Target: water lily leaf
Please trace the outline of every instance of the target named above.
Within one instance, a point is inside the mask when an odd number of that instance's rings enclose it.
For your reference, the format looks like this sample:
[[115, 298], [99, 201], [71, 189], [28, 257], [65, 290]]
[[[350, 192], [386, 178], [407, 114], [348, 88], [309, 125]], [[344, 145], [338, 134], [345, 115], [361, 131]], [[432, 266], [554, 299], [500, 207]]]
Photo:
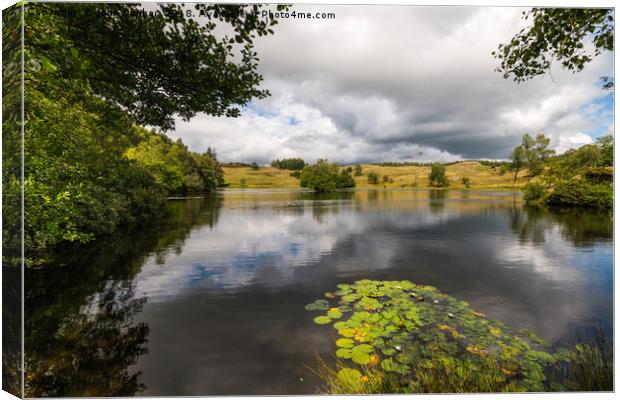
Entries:
[[343, 321], [339, 321], [339, 322], [334, 323], [333, 327], [337, 330], [342, 330], [340, 329], [348, 328], [349, 326], [347, 322]]
[[336, 351], [336, 356], [340, 358], [346, 359], [350, 359], [352, 355], [352, 354], [350, 349], [341, 348]]
[[361, 344], [359, 345], [354, 347], [351, 351], [364, 354], [368, 354], [373, 352], [375, 350], [374, 349], [371, 345], [367, 344]]
[[359, 299], [360, 296], [356, 294], [347, 294], [349, 295], [342, 296], [342, 301], [347, 302], [351, 302], [356, 300]]
[[401, 365], [391, 358], [387, 358], [387, 359], [382, 360], [380, 364], [383, 370], [386, 371], [391, 372], [395, 372], [401, 369]]
[[328, 301], [323, 299], [318, 299], [320, 300], [317, 300], [312, 303], [307, 304], [305, 307], [306, 310], [311, 311], [320, 311], [327, 310], [329, 307], [329, 303]]
[[354, 336], [356, 331], [354, 330], [356, 329], [348, 328], [338, 329], [338, 333], [343, 336], [349, 338]]
[[339, 347], [348, 349], [353, 347], [355, 343], [353, 340], [346, 338], [341, 338], [336, 341], [336, 345]]
[[320, 316], [313, 319], [316, 324], [323, 325], [327, 324], [331, 322], [331, 318], [327, 316]]
[[339, 370], [337, 375], [339, 380], [346, 385], [357, 385], [362, 375], [358, 370], [350, 368], [344, 368]]
[[352, 352], [352, 355], [351, 360], [356, 363], [361, 365], [365, 365], [370, 363], [371, 361], [371, 357], [369, 354], [363, 353], [358, 353]]
[[328, 310], [327, 315], [329, 317], [335, 319], [342, 317], [342, 312], [337, 308], [333, 308]]

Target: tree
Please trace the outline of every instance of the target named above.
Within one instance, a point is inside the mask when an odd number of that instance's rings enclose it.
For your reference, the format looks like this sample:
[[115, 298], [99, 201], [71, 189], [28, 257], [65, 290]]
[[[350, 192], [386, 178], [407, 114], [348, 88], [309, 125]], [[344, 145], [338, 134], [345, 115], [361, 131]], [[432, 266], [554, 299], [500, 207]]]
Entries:
[[[263, 77], [257, 72], [258, 60], [253, 43], [257, 36], [270, 35], [275, 21], [258, 18], [260, 6], [199, 4], [192, 8], [174, 4], [161, 4], [156, 12], [144, 13], [139, 4], [35, 3], [26, 4], [24, 18], [24, 75], [17, 74], [24, 82], [25, 113], [24, 138], [27, 143], [24, 162], [27, 166], [22, 187], [20, 149], [22, 125], [18, 121], [21, 100], [20, 79], [7, 78], [3, 94], [3, 114], [16, 117], [3, 119], [3, 194], [7, 208], [2, 211], [10, 222], [3, 226], [5, 255], [15, 255], [20, 236], [20, 195], [23, 188], [26, 219], [23, 233], [28, 265], [43, 265], [50, 249], [69, 242], [88, 242], [121, 226], [152, 219], [167, 211], [166, 198], [170, 188], [211, 188], [223, 180], [215, 157], [189, 152], [182, 143], [170, 143], [142, 135], [140, 125], [147, 125], [164, 130], [172, 128], [176, 117], [188, 119], [200, 112], [212, 115], [238, 116], [240, 108], [253, 99], [267, 96], [269, 92], [259, 87]], [[21, 25], [20, 7], [15, 7], [3, 15], [3, 55], [5, 73], [21, 65], [20, 41]], [[156, 142], [157, 148], [148, 162], [126, 156], [129, 149], [139, 147], [144, 140]], [[191, 15], [203, 12], [207, 16], [200, 20]], [[168, 166], [162, 159], [173, 161]]]
[[[117, 4], [29, 3], [26, 7], [25, 23], [26, 43], [25, 57], [27, 65], [36, 65], [44, 73], [28, 77], [25, 83], [45, 92], [68, 92], [67, 87], [80, 90], [83, 94], [90, 91], [130, 115], [137, 124], [148, 125], [166, 130], [173, 128], [175, 114], [187, 120], [200, 112], [217, 116], [238, 116], [241, 108], [253, 98], [264, 98], [270, 93], [258, 87], [263, 78], [257, 71], [258, 58], [254, 48], [255, 37], [272, 34], [276, 20], [260, 18], [261, 5], [196, 4], [192, 9], [179, 4], [160, 4], [157, 12], [144, 12], [139, 4]], [[216, 30], [229, 31], [221, 35]]]
[[519, 145], [513, 150], [510, 156], [511, 162], [511, 169], [514, 175], [513, 184], [514, 189], [519, 171], [524, 168], [525, 158], [523, 146]]
[[259, 170], [260, 167], [259, 166], [256, 162], [252, 162], [251, 165], [251, 169], [254, 170]]
[[169, 195], [193, 193], [203, 193], [213, 191], [224, 183], [222, 169], [217, 161], [215, 151], [210, 148], [203, 154], [191, 152], [181, 140], [173, 141], [163, 134], [141, 128], [136, 128], [141, 132], [142, 140], [138, 145], [130, 148], [125, 152], [125, 156], [143, 166], [152, 174], [158, 184], [166, 190]]
[[600, 137], [595, 141], [596, 145], [600, 148], [600, 153], [599, 166], [613, 166], [614, 153], [613, 144], [613, 135], [607, 135]]
[[325, 192], [332, 191], [336, 189], [355, 187], [355, 182], [351, 176], [345, 170], [339, 171], [339, 166], [335, 163], [331, 163], [326, 160], [319, 160], [313, 165], [308, 165], [302, 170], [300, 178], [300, 185], [303, 187], [311, 188], [318, 192]]
[[[546, 73], [550, 70], [552, 61], [556, 60], [565, 68], [573, 72], [579, 72], [596, 56], [605, 51], [613, 51], [614, 29], [614, 9], [545, 8], [534, 8], [528, 12], [523, 12], [523, 20], [531, 20], [530, 26], [519, 31], [508, 44], [499, 44], [497, 51], [492, 52], [493, 56], [500, 60], [500, 65], [496, 70], [503, 73], [504, 78], [511, 78], [518, 83]], [[613, 78], [603, 77], [604, 88], [613, 88]], [[587, 51], [585, 44], [590, 38], [594, 48], [593, 54]]]
[[429, 175], [429, 183], [434, 186], [445, 187], [449, 185], [448, 179], [445, 173], [445, 166], [441, 164], [436, 163], [431, 166], [431, 171]]
[[359, 165], [355, 165], [354, 172], [355, 176], [362, 176], [362, 166], [358, 164]]
[[367, 175], [368, 183], [371, 184], [378, 184], [379, 182], [379, 176], [377, 173], [373, 172], [369, 172]]
[[306, 164], [304, 160], [300, 158], [289, 158], [280, 160], [276, 159], [271, 162], [271, 166], [275, 168], [293, 170], [302, 170]]
[[530, 176], [537, 176], [543, 171], [545, 163], [556, 151], [547, 148], [551, 140], [542, 133], [533, 138], [528, 134], [523, 135], [521, 147], [523, 148], [523, 153], [525, 166], [528, 168]]
[[462, 177], [461, 180], [462, 184], [467, 188], [471, 187], [470, 186], [471, 181], [469, 177]]
[[350, 174], [348, 170], [344, 169], [345, 170], [342, 170], [338, 176], [336, 184], [337, 189], [338, 188], [351, 188], [355, 187], [355, 181], [351, 175]]

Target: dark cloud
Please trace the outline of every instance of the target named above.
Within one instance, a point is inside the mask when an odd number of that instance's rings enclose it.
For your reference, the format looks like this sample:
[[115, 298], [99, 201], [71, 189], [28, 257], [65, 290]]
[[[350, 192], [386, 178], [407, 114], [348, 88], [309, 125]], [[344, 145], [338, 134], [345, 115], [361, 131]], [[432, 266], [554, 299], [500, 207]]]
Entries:
[[323, 157], [344, 162], [415, 159], [423, 161], [468, 158], [506, 158], [523, 133], [544, 132], [552, 138], [552, 145], [561, 150], [585, 143], [604, 120], [611, 127], [613, 115], [607, 110], [594, 110], [588, 106], [607, 94], [598, 87], [598, 76], [613, 74], [611, 53], [598, 57], [580, 74], [571, 74], [559, 69], [553, 69], [553, 78], [543, 77], [518, 85], [494, 71], [497, 63], [490, 54], [499, 43], [507, 41], [522, 26], [521, 9], [500, 7], [317, 6], [295, 5], [298, 11], [335, 12], [336, 20], [281, 20], [275, 35], [259, 40], [260, 70], [273, 97], [256, 102], [237, 120], [201, 116], [187, 123], [178, 123], [177, 134], [198, 150], [214, 145], [224, 160], [253, 160], [265, 162], [277, 157], [300, 156], [310, 160]]

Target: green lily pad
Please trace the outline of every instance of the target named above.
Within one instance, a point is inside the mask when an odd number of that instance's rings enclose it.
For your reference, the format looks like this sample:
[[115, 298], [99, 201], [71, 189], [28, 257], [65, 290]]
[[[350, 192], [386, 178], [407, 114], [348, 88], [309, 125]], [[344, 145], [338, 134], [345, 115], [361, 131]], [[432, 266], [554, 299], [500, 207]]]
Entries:
[[349, 349], [353, 347], [355, 343], [353, 340], [346, 338], [341, 338], [336, 341], [336, 345], [339, 347]]
[[345, 385], [354, 386], [359, 384], [360, 379], [362, 375], [358, 370], [350, 368], [343, 368], [338, 371], [337, 376], [340, 381]]
[[329, 307], [329, 303], [328, 301], [323, 299], [318, 299], [320, 300], [317, 300], [312, 303], [307, 304], [305, 307], [306, 310], [311, 311], [320, 311], [327, 310]]
[[331, 318], [327, 316], [320, 316], [313, 319], [316, 324], [323, 325], [327, 324], [331, 322]]
[[336, 309], [330, 309], [329, 311], [328, 309], [327, 316], [334, 319], [336, 319], [342, 317], [342, 313], [340, 310]]
[[340, 348], [335, 353], [337, 357], [345, 359], [350, 359], [352, 355], [351, 349], [341, 348]]

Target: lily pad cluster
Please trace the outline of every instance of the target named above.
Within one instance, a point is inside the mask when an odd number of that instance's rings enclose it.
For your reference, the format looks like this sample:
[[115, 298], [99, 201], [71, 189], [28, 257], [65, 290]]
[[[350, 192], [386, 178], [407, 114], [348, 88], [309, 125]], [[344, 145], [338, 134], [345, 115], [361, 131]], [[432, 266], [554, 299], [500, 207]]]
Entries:
[[350, 284], [340, 284], [335, 292], [326, 292], [325, 297], [306, 306], [307, 310], [324, 312], [314, 318], [314, 322], [321, 325], [331, 324], [338, 333], [336, 356], [345, 362], [338, 373], [340, 377], [350, 380], [354, 377], [364, 378], [370, 367], [383, 374], [410, 377], [420, 371], [440, 368], [450, 374], [468, 376], [473, 372], [486, 370], [491, 359], [496, 373], [491, 379], [511, 390], [515, 388], [515, 381], [526, 390], [544, 390], [545, 372], [546, 367], [561, 359], [563, 353], [551, 354], [545, 341], [531, 331], [513, 328], [499, 321], [487, 318], [483, 313], [473, 310], [468, 303], [442, 293], [433, 287], [415, 284], [409, 281], [376, 281], [364, 279]]

